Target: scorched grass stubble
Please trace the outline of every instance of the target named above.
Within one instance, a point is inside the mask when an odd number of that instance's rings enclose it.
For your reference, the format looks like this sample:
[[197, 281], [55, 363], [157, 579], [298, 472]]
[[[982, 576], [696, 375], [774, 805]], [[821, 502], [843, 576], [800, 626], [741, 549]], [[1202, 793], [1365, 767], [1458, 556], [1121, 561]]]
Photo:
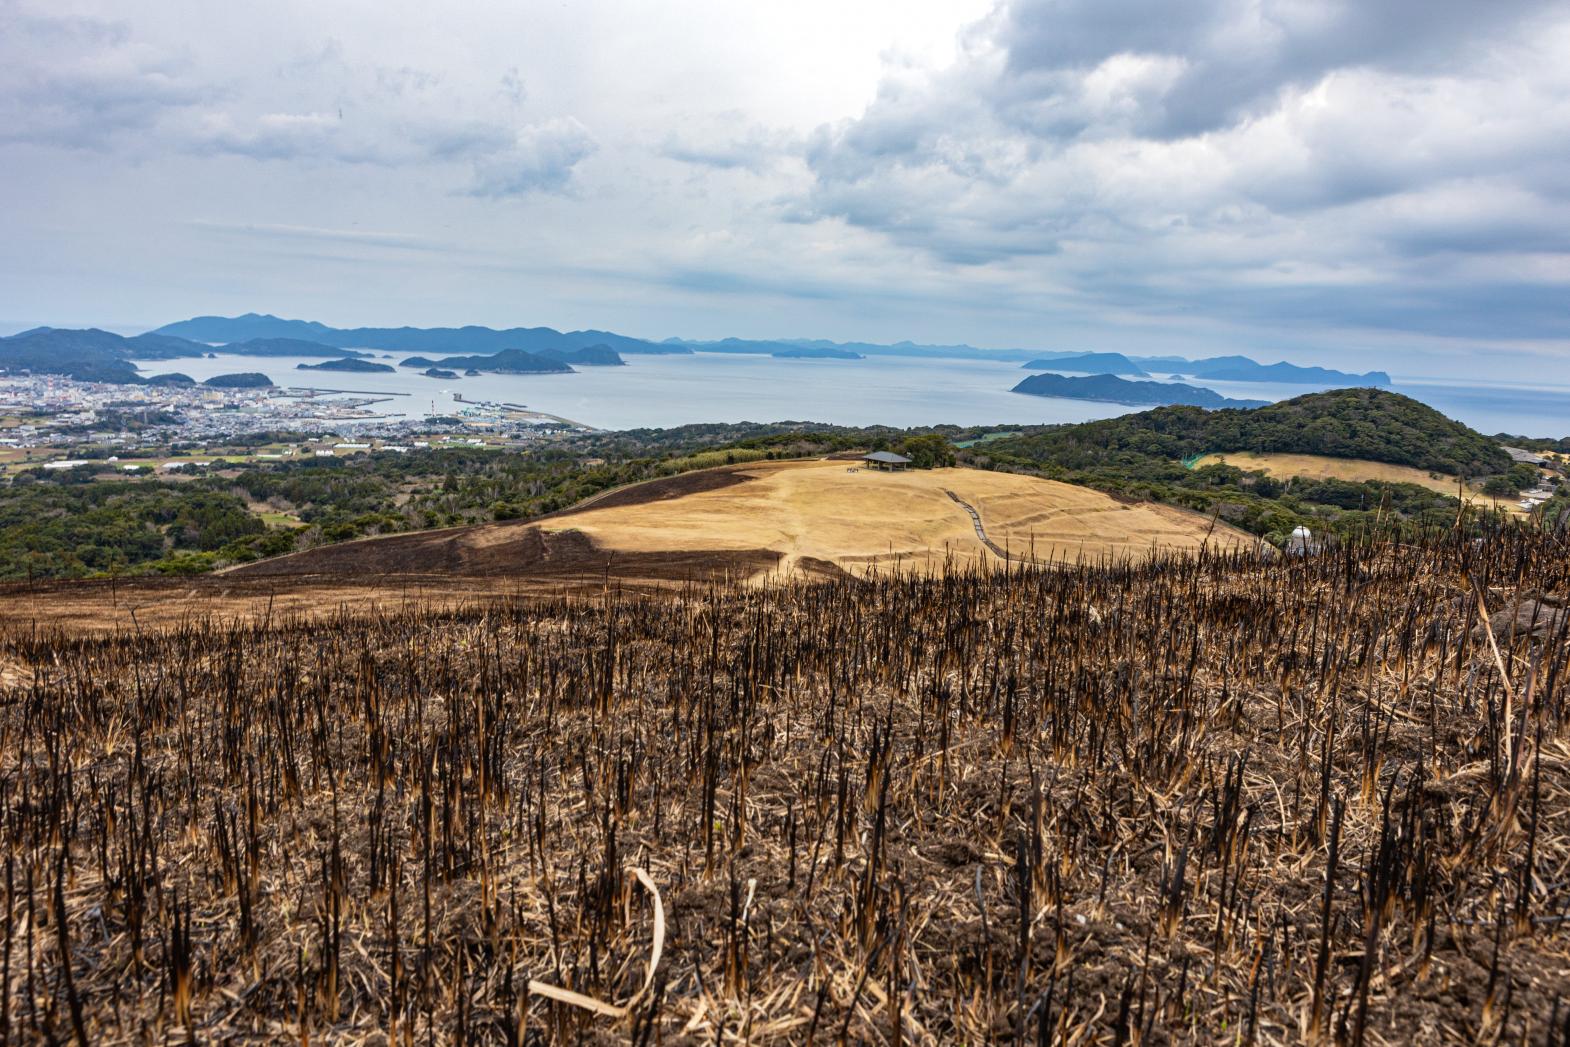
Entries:
[[[0, 1042], [503, 1043], [539, 1042], [1564, 1043], [1569, 1011], [1570, 751], [1565, 738], [1568, 615], [1537, 595], [1570, 591], [1563, 537], [1507, 530], [1480, 544], [1453, 538], [1263, 562], [1218, 556], [1063, 569], [891, 577], [772, 587], [695, 586], [668, 597], [520, 600], [501, 605], [180, 627], [86, 639], [10, 624], [0, 640], [0, 837], [5, 865]], [[1538, 607], [1547, 627], [1491, 635], [1484, 621]]]

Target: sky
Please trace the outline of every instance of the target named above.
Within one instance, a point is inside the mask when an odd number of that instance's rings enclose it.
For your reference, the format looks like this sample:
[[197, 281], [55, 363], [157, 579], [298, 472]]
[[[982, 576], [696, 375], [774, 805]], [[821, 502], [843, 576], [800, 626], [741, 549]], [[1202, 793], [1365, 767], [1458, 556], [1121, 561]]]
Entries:
[[573, 0], [569, 3], [280, 0], [243, 5], [177, 0], [0, 0], [0, 323], [143, 329], [192, 315], [267, 312], [346, 326], [478, 324], [600, 328], [648, 338], [796, 337], [1203, 355], [1225, 352], [1418, 374], [1538, 377], [1570, 364], [1570, 5], [1532, 0], [754, 0]]

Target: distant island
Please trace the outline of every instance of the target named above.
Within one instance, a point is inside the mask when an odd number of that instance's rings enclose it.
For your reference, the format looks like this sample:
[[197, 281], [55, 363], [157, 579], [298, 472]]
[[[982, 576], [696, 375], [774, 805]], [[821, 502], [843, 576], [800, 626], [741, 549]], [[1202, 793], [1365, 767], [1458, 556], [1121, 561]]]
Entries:
[[456, 379], [460, 376], [454, 371], [435, 367], [430, 367], [420, 373], [424, 376], [437, 379]]
[[548, 327], [495, 329], [472, 325], [456, 328], [336, 328], [318, 322], [288, 319], [265, 314], [248, 313], [237, 317], [201, 316], [162, 326], [152, 333], [200, 342], [237, 343], [260, 339], [293, 339], [335, 347], [381, 350], [400, 350], [421, 353], [443, 352], [494, 353], [516, 348], [532, 352], [557, 348], [580, 348], [604, 344], [621, 353], [646, 354], [691, 353], [691, 349], [597, 330], [563, 332]]
[[1038, 370], [1063, 371], [1090, 374], [1115, 375], [1129, 377], [1148, 377], [1148, 373], [1124, 355], [1117, 353], [1087, 353], [1079, 355], [1056, 358], [1042, 358], [1029, 361], [1022, 365], [1023, 369]]
[[471, 369], [489, 373], [509, 374], [558, 373], [573, 373], [573, 368], [561, 361], [519, 349], [509, 349], [491, 355], [471, 356], [452, 356], [434, 360], [421, 356], [410, 357], [400, 361], [399, 366], [408, 368], [423, 369], [435, 368], [451, 370], [462, 369]]
[[396, 369], [392, 366], [363, 359], [346, 357], [326, 360], [315, 364], [298, 364], [296, 369], [370, 373], [374, 372], [393, 373]]
[[157, 386], [190, 386], [196, 384], [194, 379], [183, 373], [174, 372], [154, 375], [146, 379], [147, 384]]
[[329, 346], [321, 343], [289, 338], [266, 338], [226, 344], [221, 347], [223, 352], [258, 357], [281, 357], [294, 356], [348, 358], [368, 356], [354, 350]]
[[215, 376], [201, 383], [209, 387], [239, 389], [264, 388], [272, 387], [274, 383], [267, 375], [254, 372], [242, 372]]
[[1359, 374], [1312, 366], [1301, 366], [1283, 362], [1265, 365], [1244, 356], [1233, 355], [1194, 361], [1168, 360], [1149, 361], [1155, 371], [1214, 381], [1267, 382], [1286, 384], [1313, 384], [1340, 387], [1358, 386], [1387, 387], [1392, 383], [1387, 372], [1375, 371]]
[[1182, 384], [1147, 381], [1132, 381], [1106, 374], [1082, 377], [1072, 377], [1053, 374], [1041, 374], [1028, 377], [1016, 385], [1012, 391], [1029, 395], [1098, 401], [1140, 406], [1161, 406], [1184, 405], [1208, 408], [1249, 408], [1263, 406], [1269, 401], [1225, 398], [1212, 390]]
[[620, 355], [608, 345], [599, 344], [575, 349], [549, 349], [540, 351], [535, 354], [540, 357], [571, 365], [594, 366], [623, 366], [625, 362]]
[[772, 358], [787, 359], [815, 359], [860, 360], [865, 358], [862, 354], [839, 348], [797, 346], [780, 349], [769, 354]]

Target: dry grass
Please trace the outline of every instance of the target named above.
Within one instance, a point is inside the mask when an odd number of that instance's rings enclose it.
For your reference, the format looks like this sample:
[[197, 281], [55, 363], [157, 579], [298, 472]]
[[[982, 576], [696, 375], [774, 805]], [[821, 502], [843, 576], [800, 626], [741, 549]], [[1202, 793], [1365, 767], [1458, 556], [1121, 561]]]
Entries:
[[747, 481], [655, 501], [591, 507], [554, 518], [542, 526], [549, 530], [577, 529], [606, 550], [654, 552], [696, 549], [735, 550], [766, 549], [778, 553], [783, 571], [804, 560], [832, 563], [857, 574], [900, 567], [922, 571], [1001, 562], [979, 541], [970, 518], [947, 492], [952, 491], [979, 511], [989, 538], [998, 545], [1045, 560], [1066, 561], [1139, 558], [1157, 550], [1195, 551], [1208, 538], [1213, 549], [1253, 547], [1253, 538], [1190, 512], [1155, 504], [1128, 505], [1087, 488], [1022, 475], [958, 468], [891, 473], [866, 470], [840, 460], [749, 465], [732, 471]]
[[[1046, 1043], [1554, 1043], [1570, 987], [1569, 615], [1550, 608], [1540, 628], [1490, 632], [1480, 622], [1538, 606], [1519, 587], [1570, 591], [1561, 537], [1506, 532], [1479, 546], [1463, 539], [1270, 561], [1191, 556], [1119, 567], [887, 576], [780, 587], [696, 587], [661, 598], [544, 599], [229, 626], [212, 622], [90, 640], [0, 627], [0, 838], [5, 862], [0, 1037], [7, 1043]], [[608, 1005], [598, 1011], [562, 1002], [565, 990]]]
[[[1356, 482], [1380, 482], [1413, 484], [1454, 498], [1461, 493], [1457, 478], [1410, 467], [1371, 461], [1300, 454], [1244, 452], [1212, 453], [1197, 460], [1194, 467], [1225, 463], [1246, 470], [1260, 470], [1277, 479], [1300, 477], [1312, 479], [1335, 479]], [[1511, 512], [1519, 512], [1515, 499], [1499, 499], [1482, 493], [1476, 486], [1466, 488], [1467, 502], [1492, 507], [1496, 505]]]

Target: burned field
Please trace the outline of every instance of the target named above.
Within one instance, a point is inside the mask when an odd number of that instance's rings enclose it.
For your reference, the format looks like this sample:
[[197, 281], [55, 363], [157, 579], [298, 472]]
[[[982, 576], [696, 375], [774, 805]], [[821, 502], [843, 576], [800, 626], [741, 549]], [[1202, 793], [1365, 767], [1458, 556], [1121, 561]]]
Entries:
[[1562, 539], [1511, 531], [1488, 542], [1337, 551], [1304, 560], [1170, 559], [1117, 568], [833, 580], [780, 587], [691, 586], [666, 596], [541, 597], [488, 604], [75, 637], [14, 626], [0, 637], [0, 839], [5, 843], [2, 1042], [467, 1043], [569, 1042], [1562, 1043], [1570, 1002], [1570, 756], [1565, 736], [1569, 613], [1550, 594], [1570, 591]]

